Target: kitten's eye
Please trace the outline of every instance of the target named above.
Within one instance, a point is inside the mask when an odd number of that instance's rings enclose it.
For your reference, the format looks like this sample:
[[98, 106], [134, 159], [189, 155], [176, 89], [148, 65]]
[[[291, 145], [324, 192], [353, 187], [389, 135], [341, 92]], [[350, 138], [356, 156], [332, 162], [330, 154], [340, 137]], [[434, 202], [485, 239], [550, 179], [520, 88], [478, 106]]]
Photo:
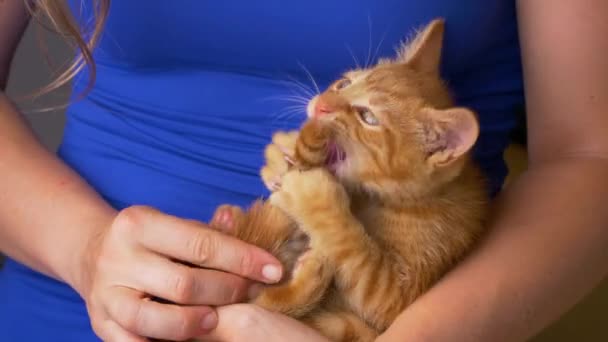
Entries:
[[380, 123], [378, 119], [368, 108], [364, 107], [355, 107], [355, 109], [361, 120], [365, 123], [371, 126], [378, 126]]
[[350, 79], [344, 78], [336, 83], [334, 87], [336, 89], [334, 90], [339, 90], [343, 89], [348, 86], [352, 83]]

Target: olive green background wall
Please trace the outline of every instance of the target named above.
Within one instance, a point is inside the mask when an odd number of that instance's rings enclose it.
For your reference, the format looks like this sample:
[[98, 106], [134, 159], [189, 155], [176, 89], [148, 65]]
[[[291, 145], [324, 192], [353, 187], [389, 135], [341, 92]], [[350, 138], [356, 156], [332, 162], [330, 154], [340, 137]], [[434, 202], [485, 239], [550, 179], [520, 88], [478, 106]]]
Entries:
[[[608, 278], [601, 285], [574, 308], [560, 319], [532, 340], [532, 342], [595, 342], [608, 341]], [[519, 174], [525, 170], [527, 156], [524, 148], [520, 145], [512, 145], [505, 154], [506, 159], [510, 169], [510, 173], [507, 183], [518, 177]]]

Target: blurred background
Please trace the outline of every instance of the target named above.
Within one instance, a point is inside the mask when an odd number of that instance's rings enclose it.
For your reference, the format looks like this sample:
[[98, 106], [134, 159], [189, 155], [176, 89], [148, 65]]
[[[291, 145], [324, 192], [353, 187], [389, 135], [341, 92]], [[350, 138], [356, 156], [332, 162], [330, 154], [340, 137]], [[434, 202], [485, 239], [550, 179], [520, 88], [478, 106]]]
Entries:
[[18, 106], [27, 117], [43, 143], [54, 151], [60, 143], [65, 121], [63, 110], [59, 109], [50, 111], [39, 111], [42, 109], [64, 105], [67, 103], [70, 90], [68, 86], [33, 100], [19, 100], [20, 97], [24, 97], [31, 94], [52, 80], [61, 66], [68, 62], [72, 56], [72, 50], [61, 38], [31, 23], [28, 28], [13, 61], [7, 89], [7, 94], [17, 101]]
[[[48, 82], [52, 79], [54, 70], [70, 59], [72, 53], [69, 47], [58, 37], [35, 27], [30, 25], [20, 46], [13, 63], [7, 90], [10, 97], [17, 98], [31, 93]], [[590, 341], [608, 341], [608, 280], [601, 286], [561, 319], [533, 340], [533, 342]], [[27, 117], [43, 143], [51, 150], [55, 150], [60, 142], [65, 120], [62, 110], [40, 112], [36, 110], [65, 104], [69, 95], [69, 88], [65, 87], [38, 99], [18, 102], [19, 107]], [[517, 177], [526, 167], [525, 136], [525, 126], [521, 125], [520, 129], [513, 135], [513, 144], [505, 154], [511, 170], [508, 182]], [[46, 41], [47, 53], [43, 53], [40, 44], [41, 39]]]

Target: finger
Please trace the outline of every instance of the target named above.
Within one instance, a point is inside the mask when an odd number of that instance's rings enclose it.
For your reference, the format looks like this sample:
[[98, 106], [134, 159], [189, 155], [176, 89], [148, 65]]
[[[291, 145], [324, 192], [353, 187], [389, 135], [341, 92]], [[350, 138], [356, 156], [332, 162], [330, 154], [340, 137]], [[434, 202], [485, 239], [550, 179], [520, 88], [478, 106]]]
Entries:
[[[249, 340], [256, 337], [255, 329], [259, 327], [258, 320], [260, 318], [256, 307], [244, 307], [239, 304], [234, 305], [219, 307], [216, 310], [218, 317], [218, 322], [215, 328], [203, 334], [196, 336], [196, 340], [202, 342], [231, 341], [240, 341], [244, 339], [238, 337], [244, 333], [249, 334]], [[241, 308], [245, 308], [245, 310], [241, 310]]]
[[286, 341], [330, 341], [318, 332], [298, 321], [290, 317], [273, 312], [268, 311], [258, 306], [249, 304], [236, 304], [217, 308], [217, 313], [219, 317], [217, 327], [213, 330], [204, 335], [197, 336], [196, 340], [201, 342], [232, 341], [263, 342]]
[[103, 336], [99, 336], [104, 341], [111, 342], [115, 341], [120, 342], [149, 342], [149, 340], [143, 337], [138, 336], [129, 332], [123, 328], [115, 322], [111, 320], [107, 320], [102, 323], [103, 327]]
[[217, 316], [212, 308], [201, 306], [181, 306], [157, 303], [145, 297], [139, 292], [126, 287], [117, 286], [110, 289], [105, 305], [106, 312], [110, 318], [119, 324], [121, 328], [132, 334], [158, 339], [182, 341], [206, 333], [215, 327], [217, 323]]
[[236, 304], [217, 308], [218, 322], [216, 328], [202, 335], [196, 336], [196, 340], [201, 342], [220, 341], [255, 341], [259, 342], [264, 341], [274, 341], [278, 338], [291, 336], [291, 331], [277, 335], [282, 329], [276, 325], [282, 322], [276, 318], [282, 316], [267, 311], [258, 306], [249, 304]]
[[157, 212], [150, 212], [140, 223], [146, 226], [145, 234], [140, 234], [136, 237], [144, 247], [172, 258], [200, 266], [233, 273], [244, 277], [268, 283], [274, 283], [280, 280], [282, 276], [282, 268], [280, 262], [270, 254], [262, 249], [244, 242], [238, 239], [210, 229], [206, 225], [196, 224]]
[[191, 267], [173, 262], [159, 255], [152, 254], [145, 257], [140, 264], [136, 266], [138, 276], [136, 280], [136, 287], [146, 293], [178, 304], [195, 305], [224, 305], [242, 301], [248, 298], [249, 289], [251, 281], [233, 274], [214, 270]]

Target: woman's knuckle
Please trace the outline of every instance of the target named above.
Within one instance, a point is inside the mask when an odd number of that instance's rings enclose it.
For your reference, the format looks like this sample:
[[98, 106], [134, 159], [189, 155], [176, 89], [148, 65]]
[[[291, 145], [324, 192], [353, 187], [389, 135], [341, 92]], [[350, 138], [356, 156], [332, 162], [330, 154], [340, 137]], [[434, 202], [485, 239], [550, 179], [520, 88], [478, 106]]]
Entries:
[[120, 211], [116, 217], [115, 221], [114, 226], [119, 229], [132, 230], [142, 226], [144, 222], [145, 217], [149, 212], [149, 208], [142, 206], [131, 206]]
[[187, 302], [191, 300], [194, 294], [195, 290], [195, 280], [191, 273], [186, 271], [181, 271], [172, 277], [170, 288], [176, 300], [181, 303]]
[[204, 265], [208, 263], [213, 256], [215, 252], [215, 239], [207, 232], [202, 232], [194, 238], [190, 240], [190, 246], [189, 246], [191, 254], [198, 264]]
[[181, 310], [177, 312], [176, 317], [177, 324], [176, 325], [175, 336], [173, 337], [177, 340], [185, 340], [191, 338], [193, 334], [197, 332], [196, 325], [196, 321], [194, 315], [189, 312], [185, 310]]
[[255, 271], [254, 254], [251, 250], [247, 249], [243, 249], [243, 250], [239, 252], [241, 253], [240, 258], [240, 263], [239, 267], [240, 267], [241, 274], [246, 275], [252, 275]]
[[146, 324], [146, 317], [143, 306], [140, 301], [138, 304], [133, 304], [129, 309], [125, 310], [123, 315], [120, 320], [123, 327], [128, 331], [135, 333], [139, 332], [144, 331]]

